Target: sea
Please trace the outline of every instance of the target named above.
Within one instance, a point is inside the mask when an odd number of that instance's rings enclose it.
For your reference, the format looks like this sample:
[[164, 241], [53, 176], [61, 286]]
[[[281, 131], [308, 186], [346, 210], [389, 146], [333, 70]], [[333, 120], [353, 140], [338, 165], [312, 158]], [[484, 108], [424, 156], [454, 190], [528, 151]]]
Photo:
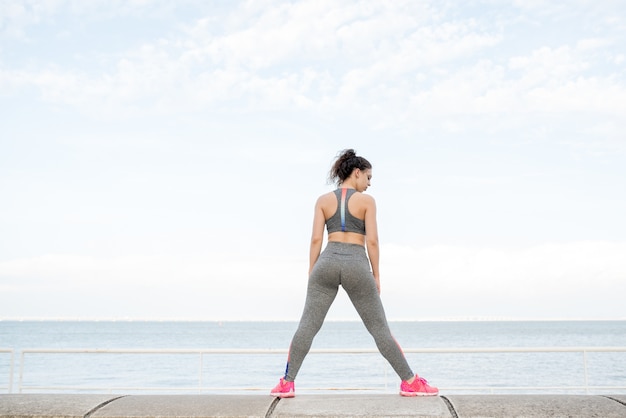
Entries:
[[[206, 321], [26, 321], [2, 320], [0, 324], [0, 393], [235, 393], [258, 394], [268, 392], [284, 373], [287, 350], [298, 322]], [[626, 321], [490, 321], [390, 321], [390, 327], [394, 336], [403, 349], [430, 349], [420, 353], [405, 352], [414, 371], [445, 393], [517, 393], [626, 394]], [[343, 393], [347, 392], [394, 393], [398, 391], [399, 379], [381, 355], [362, 323], [357, 321], [327, 321], [314, 340], [312, 349], [366, 349], [366, 353], [309, 353], [295, 382], [298, 393]], [[609, 348], [613, 351], [567, 351], [579, 347]], [[212, 349], [233, 350], [233, 353], [207, 353], [200, 355], [198, 351]], [[96, 353], [62, 352], [58, 350], [100, 350]], [[270, 350], [270, 354], [244, 353], [251, 349]], [[499, 352], [493, 349], [516, 349], [511, 352]], [[547, 348], [550, 352], [535, 352], [539, 348]], [[28, 352], [35, 349], [45, 352]]]

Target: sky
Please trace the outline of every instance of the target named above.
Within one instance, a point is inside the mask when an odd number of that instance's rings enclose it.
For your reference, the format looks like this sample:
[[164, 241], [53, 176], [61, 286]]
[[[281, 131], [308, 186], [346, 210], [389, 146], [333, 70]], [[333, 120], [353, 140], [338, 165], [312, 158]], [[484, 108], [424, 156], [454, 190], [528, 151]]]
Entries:
[[[381, 252], [381, 295], [389, 320], [486, 319], [626, 319], [626, 52], [626, 4], [620, 0], [427, 1], [251, 1], [159, 0], [25, 1], [1, 0], [0, 5], [0, 319], [298, 320], [305, 299], [313, 208], [318, 196], [336, 187], [326, 181], [329, 168], [340, 149], [352, 148], [374, 165], [369, 194], [376, 198]], [[340, 293], [327, 319], [359, 320], [344, 291]]]

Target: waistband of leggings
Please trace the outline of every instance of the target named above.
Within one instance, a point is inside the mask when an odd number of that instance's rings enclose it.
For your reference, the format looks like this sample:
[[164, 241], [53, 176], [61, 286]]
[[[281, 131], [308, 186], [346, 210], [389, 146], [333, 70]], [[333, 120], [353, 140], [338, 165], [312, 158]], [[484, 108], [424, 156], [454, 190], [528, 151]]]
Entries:
[[361, 253], [365, 253], [365, 247], [359, 244], [347, 243], [332, 241], [328, 241], [327, 244], [326, 249], [333, 250], [340, 250], [343, 252], [347, 252], [356, 254]]

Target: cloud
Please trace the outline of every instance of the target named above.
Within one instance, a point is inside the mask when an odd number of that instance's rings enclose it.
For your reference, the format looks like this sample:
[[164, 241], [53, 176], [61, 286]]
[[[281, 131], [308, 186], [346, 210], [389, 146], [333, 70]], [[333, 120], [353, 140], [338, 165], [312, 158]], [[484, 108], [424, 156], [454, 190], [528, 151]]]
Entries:
[[203, 2], [198, 2], [194, 0], [181, 0], [177, 1], [163, 0], [93, 0], [88, 2], [71, 0], [3, 0], [0, 4], [0, 37], [22, 41], [29, 42], [33, 39], [29, 33], [36, 26], [54, 21], [60, 17], [71, 19], [77, 18], [83, 22], [90, 22], [130, 16], [140, 18], [156, 18], [171, 17], [179, 6], [201, 6]]
[[[396, 305], [407, 305], [417, 300], [424, 305], [424, 310], [436, 316], [439, 312], [457, 312], [459, 316], [489, 315], [498, 310], [519, 317], [588, 317], [610, 315], [617, 317], [623, 316], [621, 302], [613, 296], [617, 292], [626, 291], [626, 261], [623, 256], [626, 246], [624, 242], [583, 242], [546, 243], [526, 248], [501, 248], [446, 246], [416, 247], [387, 245], [381, 264], [384, 277], [383, 288], [389, 300], [394, 300], [393, 315], [402, 315], [404, 310]], [[597, 312], [580, 311], [581, 306], [601, 306]], [[597, 305], [601, 300], [604, 305]]]
[[[282, 107], [308, 104], [327, 105], [330, 99], [339, 102], [356, 99], [375, 84], [386, 84], [389, 77], [410, 74], [416, 67], [454, 60], [457, 56], [471, 54], [474, 49], [493, 42], [491, 37], [473, 33], [470, 22], [448, 23], [439, 27], [427, 22], [429, 8], [407, 4], [388, 5], [372, 2], [341, 5], [306, 1], [295, 3], [281, 3], [273, 7], [251, 8], [247, 2], [232, 15], [225, 16], [224, 32], [215, 31], [215, 20], [207, 18], [199, 20], [175, 35], [147, 43], [132, 51], [119, 51], [122, 55], [110, 57], [93, 70], [80, 72], [55, 64], [43, 63], [44, 70], [9, 70], [4, 73], [5, 84], [33, 85], [40, 89], [44, 99], [54, 103], [66, 103], [81, 108], [105, 104], [132, 106], [134, 102], [152, 101], [155, 107], [159, 105], [179, 106], [185, 97], [191, 106], [209, 106], [231, 100], [249, 101], [257, 107], [279, 102]], [[354, 84], [357, 79], [364, 80], [359, 84]]]
[[[286, 262], [267, 255], [233, 259], [179, 255], [229, 247], [234, 253], [253, 252], [253, 243], [243, 249], [236, 238], [250, 231], [266, 248], [281, 247], [309, 234], [310, 190], [326, 191], [318, 167], [328, 168], [331, 155], [346, 145], [370, 155], [378, 170], [373, 190], [388, 209], [394, 239], [421, 226], [401, 224], [399, 215], [432, 214], [439, 219], [426, 227], [433, 242], [482, 237], [481, 226], [463, 220], [492, 218], [490, 236], [500, 236], [499, 226], [518, 236], [534, 235], [534, 239], [606, 239], [619, 236], [619, 228], [607, 227], [623, 205], [616, 193], [626, 146], [626, 84], [624, 68], [624, 9], [620, 2], [525, 2], [515, 5], [486, 1], [466, 3], [362, 0], [353, 2], [268, 0], [247, 2], [99, 1], [2, 2], [0, 17], [0, 101], [10, 120], [3, 126], [5, 186], [7, 201], [5, 227], [16, 237], [5, 245], [13, 258], [0, 263], [2, 286], [16, 296], [27, 287], [45, 292], [57, 285], [81, 303], [81, 294], [127, 297], [124, 308], [129, 313], [147, 290], [163, 305], [170, 294], [202, 307], [188, 314], [211, 315], [220, 307], [237, 314], [228, 303], [239, 290], [234, 283], [249, 277], [260, 278], [241, 296], [254, 306], [256, 295], [269, 304], [283, 303], [279, 289], [299, 290], [298, 282], [285, 284], [272, 271], [299, 278], [308, 263], [290, 254]], [[599, 279], [603, 290], [610, 279], [598, 270], [601, 258], [589, 242], [571, 247], [517, 249], [448, 247], [389, 247], [384, 256], [385, 270], [403, 279], [389, 281], [388, 294], [409, 302], [393, 282], [419, 293], [408, 273], [428, 278], [426, 304], [435, 310], [460, 289], [520, 308], [535, 296], [518, 283], [547, 284], [547, 294], [555, 297], [555, 277], [577, 277], [569, 291], [581, 293], [583, 273]], [[215, 205], [216, 196], [230, 196], [238, 209], [260, 204], [285, 208], [285, 196], [273, 188], [289, 186], [289, 209], [246, 219], [227, 205]], [[457, 297], [453, 309], [478, 310]], [[621, 275], [622, 265], [612, 256], [605, 262]], [[570, 222], [581, 216], [588, 219], [571, 229]], [[17, 258], [24, 248], [28, 253], [46, 256]], [[511, 214], [523, 216], [515, 226], [510, 223]], [[578, 262], [590, 254], [589, 270]], [[602, 251], [614, 255], [614, 247], [601, 245]]]
[[[133, 255], [114, 257], [99, 257], [68, 254], [55, 254], [0, 262], [0, 303], [3, 307], [1, 315], [12, 312], [12, 317], [114, 317], [157, 318], [284, 319], [283, 315], [275, 316], [275, 301], [282, 300], [286, 309], [293, 311], [293, 320], [298, 314], [305, 290], [305, 281], [292, 280], [296, 277], [303, 277], [306, 271], [306, 261], [285, 257], [276, 258], [265, 255], [231, 255], [217, 251], [203, 256], [145, 256]], [[27, 300], [37, 300], [44, 297], [48, 300], [45, 304], [23, 303]], [[290, 295], [287, 302], [284, 295]]]
[[[622, 315], [621, 302], [613, 296], [624, 294], [626, 279], [625, 242], [588, 242], [547, 243], [527, 248], [504, 248], [445, 246], [416, 247], [386, 244], [381, 264], [383, 297], [387, 301], [390, 318], [396, 319], [462, 315], [469, 316], [493, 315], [499, 310], [513, 317], [615, 317]], [[103, 258], [60, 254], [0, 262], [0, 283], [5, 299], [23, 299], [27, 293], [44, 292], [53, 298], [77, 301], [99, 298], [109, 301], [121, 301], [117, 315], [121, 317], [137, 315], [135, 304], [142, 303], [144, 292], [152, 300], [144, 315], [152, 317], [198, 317], [244, 319], [272, 319], [297, 318], [301, 310], [306, 288], [306, 260], [300, 258], [240, 254], [235, 257], [224, 254], [213, 253], [201, 256], [132, 256]], [[341, 295], [331, 317], [356, 319], [353, 309], [345, 297]], [[604, 304], [595, 312], [578, 310], [583, 306], [597, 304], [600, 300]], [[187, 299], [187, 304], [177, 305], [177, 311], [163, 307]], [[276, 317], [273, 307], [281, 305], [284, 310], [282, 316]], [[87, 316], [106, 315], [94, 309]], [[29, 309], [21, 309], [24, 316]], [[415, 302], [421, 307], [415, 311]]]
[[[364, 2], [344, 3], [303, 1], [294, 3], [244, 3], [220, 16], [205, 17], [183, 24], [182, 29], [145, 43], [137, 48], [98, 58], [99, 65], [91, 69], [71, 69], [55, 63], [42, 63], [42, 69], [3, 69], [0, 80], [4, 88], [21, 89], [36, 87], [46, 102], [65, 104], [98, 117], [131, 117], [138, 114], [182, 112], [215, 109], [250, 112], [272, 110], [304, 109], [326, 116], [340, 112], [366, 121], [378, 129], [400, 126], [415, 130], [424, 125], [459, 130], [468, 129], [466, 121], [452, 118], [480, 115], [477, 125], [500, 129], [517, 128], [518, 114], [595, 112], [610, 117], [625, 114], [626, 87], [622, 76], [617, 73], [590, 75], [589, 71], [600, 66], [598, 53], [607, 53], [618, 46], [605, 37], [575, 39], [571, 45], [545, 46], [524, 53], [508, 54], [493, 48], [505, 46], [512, 40], [501, 31], [498, 23], [471, 17], [461, 19], [445, 14], [451, 12], [430, 4]], [[511, 122], [498, 128], [506, 112]], [[523, 6], [536, 12], [536, 6]]]

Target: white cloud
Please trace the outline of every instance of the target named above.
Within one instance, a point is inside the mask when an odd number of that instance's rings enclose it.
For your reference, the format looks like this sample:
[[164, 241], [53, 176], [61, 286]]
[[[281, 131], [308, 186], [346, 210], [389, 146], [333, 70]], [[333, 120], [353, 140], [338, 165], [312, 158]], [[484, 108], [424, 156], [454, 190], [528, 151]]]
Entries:
[[[608, 314], [617, 317], [624, 317], [619, 299], [611, 297], [616, 293], [626, 291], [626, 244], [622, 242], [569, 242], [565, 243], [548, 243], [526, 248], [501, 248], [442, 246], [414, 248], [405, 246], [387, 246], [381, 266], [383, 273], [383, 289], [388, 298], [395, 301], [390, 311], [399, 316], [408, 315], [398, 304], [406, 306], [414, 303], [423, 306], [425, 312], [435, 316], [446, 311], [468, 316], [493, 315], [496, 310], [518, 317], [601, 317]], [[594, 312], [589, 310], [579, 311], [582, 307], [595, 305], [604, 299], [606, 305]]]
[[[3, 71], [1, 83], [6, 87], [21, 88], [36, 86], [46, 101], [67, 104], [101, 117], [155, 112], [161, 114], [173, 111], [208, 109], [215, 107], [254, 110], [308, 109], [324, 115], [334, 112], [351, 113], [379, 128], [418, 123], [445, 115], [490, 115], [511, 112], [541, 112], [548, 113], [597, 112], [610, 115], [624, 115], [626, 87], [622, 79], [611, 75], [588, 76], [588, 69], [597, 65], [595, 51], [610, 48], [612, 44], [605, 38], [581, 38], [572, 46], [542, 47], [521, 55], [510, 56], [495, 54], [487, 60], [483, 52], [508, 41], [494, 23], [471, 19], [446, 21], [432, 7], [401, 3], [385, 4], [373, 2], [343, 4], [304, 1], [269, 5], [245, 4], [223, 17], [225, 22], [218, 26], [214, 18], [202, 18], [175, 35], [147, 43], [137, 49], [122, 53], [95, 72], [80, 71], [46, 64], [43, 70], [8, 69]], [[435, 119], [432, 123], [463, 131], [463, 123]], [[382, 109], [395, 110], [382, 117]]]
[[613, 43], [611, 40], [604, 38], [589, 38], [585, 39], [582, 39], [578, 41], [576, 45], [576, 49], [580, 51], [590, 51], [604, 48], [609, 46]]
[[[504, 228], [513, 235], [502, 239], [559, 240], [620, 238], [620, 178], [626, 147], [626, 81], [623, 68], [624, 10], [620, 2], [523, 2], [516, 6], [490, 1], [472, 3], [396, 1], [275, 1], [223, 2], [119, 1], [2, 2], [0, 17], [0, 97], [4, 111], [13, 117], [3, 123], [0, 188], [11, 205], [2, 207], [5, 241], [6, 255], [0, 265], [0, 283], [13, 295], [61, 286], [75, 301], [104, 292], [110, 301], [125, 294], [125, 284], [138, 294], [148, 288], [157, 305], [173, 295], [203, 307], [200, 293], [207, 293], [208, 306], [189, 311], [189, 315], [238, 314], [231, 302], [239, 280], [253, 283], [243, 297], [252, 307], [258, 294], [272, 306], [280, 301], [281, 277], [299, 277], [307, 262], [289, 254], [288, 262], [270, 257], [220, 258], [212, 253], [217, 247], [241, 254], [240, 232], [265, 249], [280, 248], [295, 252], [297, 236], [308, 234], [312, 189], [324, 192], [324, 171], [337, 149], [353, 146], [372, 159], [377, 171], [372, 192], [381, 197], [381, 214], [415, 216], [415, 210], [434, 217], [426, 235], [414, 239], [426, 247], [387, 247], [382, 258], [391, 280], [383, 285], [384, 293], [409, 303], [401, 287], [420, 293], [409, 273], [427, 278], [428, 306], [438, 310], [457, 289], [494, 300], [520, 307], [535, 296], [520, 283], [546, 286], [546, 297], [556, 295], [557, 277], [576, 278], [567, 291], [581, 293], [583, 277], [599, 277], [600, 290], [609, 285], [608, 272], [624, 273], [615, 251], [620, 245], [582, 243], [521, 249], [438, 247], [433, 243], [477, 238], [483, 245]], [[214, 204], [224, 194], [238, 208], [259, 207], [262, 215], [242, 218], [230, 206]], [[421, 227], [418, 223], [391, 231], [392, 238], [410, 242]], [[498, 218], [483, 231], [475, 225], [462, 225], [470, 216]], [[286, 285], [296, 295], [305, 290], [299, 279]], [[508, 215], [537, 216], [510, 226]], [[127, 23], [126, 34], [99, 30]], [[139, 296], [128, 296], [125, 309], [130, 313]], [[391, 304], [396, 318], [409, 312]], [[581, 225], [567, 225], [579, 215], [586, 217]], [[533, 238], [519, 231], [532, 223]], [[175, 255], [205, 251], [208, 257]], [[289, 210], [267, 212], [287, 202]], [[458, 298], [455, 306], [475, 309]], [[598, 274], [601, 263], [613, 267]], [[401, 226], [399, 219], [380, 219]], [[293, 300], [293, 313], [302, 307]], [[177, 287], [173, 277], [188, 287]]]
[[[355, 92], [361, 94], [377, 84], [385, 83], [388, 78], [411, 73], [417, 67], [453, 60], [494, 42], [492, 37], [472, 33], [471, 23], [449, 23], [440, 27], [422, 26], [420, 13], [428, 11], [410, 5], [390, 6], [374, 2], [364, 5], [337, 5], [331, 2], [325, 6], [317, 2], [301, 2], [264, 8], [228, 29], [226, 33], [211, 33], [213, 20], [201, 19], [196, 26], [185, 31], [186, 37], [163, 39], [120, 56], [112, 66], [105, 67], [98, 73], [79, 73], [56, 66], [47, 65], [45, 70], [21, 72], [21, 83], [37, 85], [42, 91], [44, 98], [53, 102], [68, 102], [83, 109], [91, 103], [114, 102], [121, 104], [150, 99], [180, 105], [180, 100], [175, 99], [177, 91], [192, 92], [205, 91], [204, 100], [199, 100], [196, 105], [215, 104], [225, 100], [251, 97], [256, 106], [272, 101], [275, 93], [280, 97], [296, 97], [289, 100], [281, 100], [283, 106], [290, 106], [295, 102], [304, 105], [336, 94], [332, 90], [352, 91], [353, 74], [362, 79]], [[262, 71], [284, 65], [286, 69], [266, 76]], [[349, 95], [350, 100], [360, 99]]]
[[[571, 242], [566, 243], [548, 243], [527, 248], [502, 248], [446, 246], [418, 247], [385, 244], [381, 266], [383, 298], [393, 302], [387, 307], [392, 319], [453, 315], [480, 316], [496, 315], [495, 305], [512, 317], [593, 317], [620, 316], [621, 304], [610, 295], [626, 292], [626, 244], [618, 242]], [[127, 299], [129, 293], [140, 299], [143, 292], [149, 294], [153, 307], [144, 315], [157, 318], [165, 316], [252, 319], [256, 318], [275, 319], [272, 306], [283, 306], [283, 314], [297, 320], [306, 289], [306, 260], [302, 258], [274, 257], [266, 255], [232, 255], [213, 253], [200, 256], [134, 256], [102, 258], [61, 254], [0, 262], [0, 286], [6, 299], [22, 298], [28, 292], [45, 291], [52, 298], [73, 301], [99, 297], [109, 301]], [[336, 318], [356, 318], [353, 310], [342, 295], [333, 311]], [[179, 306], [177, 314], [161, 307], [171, 305], [173, 297], [187, 299], [190, 305]], [[605, 300], [602, 310], [579, 312], [573, 308]], [[115, 316], [122, 317], [135, 314], [132, 303], [121, 307]], [[87, 316], [104, 316], [104, 312], [92, 311]], [[21, 310], [23, 316], [28, 316], [29, 308]], [[416, 302], [421, 308], [416, 312]]]
[[580, 60], [569, 47], [564, 46], [555, 49], [547, 47], [543, 47], [537, 50], [533, 51], [531, 55], [525, 56], [512, 57], [509, 61], [509, 66], [512, 70], [521, 72], [525, 87], [532, 87], [536, 85], [570, 78], [579, 74], [587, 68], [588, 64]]
[[[295, 279], [305, 277], [307, 267], [305, 260], [286, 257], [275, 258], [264, 255], [231, 255], [216, 251], [200, 256], [175, 256], [169, 255], [105, 257], [83, 256], [68, 254], [52, 254], [26, 259], [19, 259], [0, 262], [0, 303], [4, 308], [0, 315], [13, 311], [13, 317], [71, 316], [121, 318], [126, 317], [159, 318], [284, 319], [281, 314], [274, 315], [272, 306], [291, 295], [283, 306], [296, 316], [302, 302], [306, 281]], [[28, 299], [44, 294], [55, 302], [40, 306], [22, 303]], [[57, 310], [56, 315], [47, 309]], [[110, 305], [117, 305], [111, 312]]]

